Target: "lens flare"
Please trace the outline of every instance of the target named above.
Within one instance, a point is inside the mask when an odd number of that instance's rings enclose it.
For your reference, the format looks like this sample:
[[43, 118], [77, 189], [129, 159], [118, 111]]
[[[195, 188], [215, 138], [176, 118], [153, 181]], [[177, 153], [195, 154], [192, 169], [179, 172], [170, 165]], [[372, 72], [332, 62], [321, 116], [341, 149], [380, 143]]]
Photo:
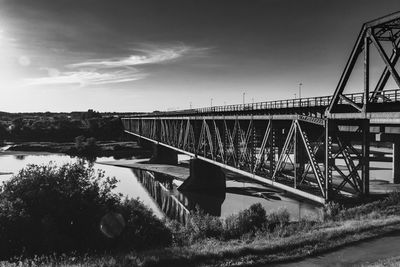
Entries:
[[103, 234], [109, 238], [115, 238], [119, 236], [121, 234], [125, 227], [125, 221], [123, 217], [120, 213], [112, 212], [110, 212], [103, 216], [100, 222], [100, 229]]

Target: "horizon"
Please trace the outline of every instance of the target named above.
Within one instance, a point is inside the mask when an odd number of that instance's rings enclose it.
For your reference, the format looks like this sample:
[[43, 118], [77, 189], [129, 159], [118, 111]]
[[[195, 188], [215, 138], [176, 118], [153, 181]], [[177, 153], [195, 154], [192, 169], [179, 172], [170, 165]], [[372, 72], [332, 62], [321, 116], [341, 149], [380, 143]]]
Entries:
[[[400, 10], [399, 1], [385, 0], [378, 3], [359, 0], [349, 2], [308, 0], [302, 1], [255, 0], [250, 2], [235, 0], [228, 3], [222, 0], [212, 1], [175, 0], [164, 2], [153, 0], [127, 1], [85, 0], [81, 1], [55, 0], [0, 0], [0, 89], [3, 93], [0, 102], [0, 110], [6, 112], [69, 112], [92, 109], [101, 112], [148, 112], [216, 106], [242, 103], [244, 93], [246, 103], [298, 98], [298, 88], [301, 83], [301, 97], [332, 95], [363, 23]], [[356, 80], [352, 82], [354, 91], [359, 92]]]

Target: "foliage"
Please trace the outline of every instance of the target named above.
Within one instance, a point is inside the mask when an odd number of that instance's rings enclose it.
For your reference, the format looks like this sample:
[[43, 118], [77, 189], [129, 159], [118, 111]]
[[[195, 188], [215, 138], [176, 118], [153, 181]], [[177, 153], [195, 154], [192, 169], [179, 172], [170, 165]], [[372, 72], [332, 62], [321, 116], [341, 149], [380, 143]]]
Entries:
[[7, 139], [11, 141], [41, 141], [64, 142], [72, 142], [76, 136], [94, 137], [98, 140], [116, 140], [121, 138], [123, 131], [122, 123], [120, 119], [112, 116], [106, 117], [102, 117], [101, 114], [90, 109], [88, 112], [80, 114], [80, 116], [48, 115], [26, 115], [15, 118], [9, 122], [12, 128], [8, 131], [0, 125], [0, 139]]
[[189, 233], [189, 237], [188, 241], [191, 242], [201, 239], [210, 238], [218, 238], [221, 236], [223, 229], [221, 220], [219, 218], [205, 213], [198, 208], [191, 214], [187, 223], [186, 224], [185, 229], [186, 233]]
[[[123, 247], [136, 249], [161, 246], [169, 244], [171, 240], [171, 235], [168, 229], [138, 200], [129, 200], [121, 201], [120, 196], [112, 192], [118, 181], [114, 178], [105, 177], [103, 172], [95, 172], [93, 167], [86, 167], [83, 162], [58, 166], [53, 164], [45, 165], [29, 165], [8, 181], [2, 184], [0, 195], [0, 257], [6, 257], [23, 254], [29, 255], [53, 252], [72, 251], [85, 252], [83, 251], [113, 249]], [[112, 213], [121, 214], [125, 222], [123, 232], [114, 238], [109, 238], [102, 234], [100, 224], [104, 215]]]
[[206, 214], [202, 211], [198, 209], [190, 215], [190, 217], [186, 225], [182, 226], [172, 223], [169, 224], [169, 228], [173, 231], [175, 244], [190, 244], [197, 241], [212, 238], [222, 240], [236, 239], [245, 236], [252, 236], [258, 232], [269, 232], [274, 230], [276, 226], [285, 226], [289, 221], [289, 213], [285, 210], [281, 210], [267, 215], [265, 210], [259, 202], [236, 214], [231, 215], [224, 219]]
[[126, 226], [124, 232], [118, 237], [118, 246], [121, 248], [125, 248], [129, 247], [141, 250], [144, 249], [152, 249], [167, 246], [172, 243], [172, 235], [170, 229], [166, 227], [162, 221], [156, 218], [151, 210], [144, 205], [137, 199], [130, 199], [126, 198], [123, 202], [121, 202], [117, 210], [122, 214], [126, 221]]
[[96, 153], [99, 149], [99, 147], [97, 144], [96, 139], [92, 137], [88, 138], [86, 138], [83, 136], [77, 136], [75, 139], [75, 145], [74, 147], [70, 149], [69, 153], [71, 153], [81, 155], [92, 155]]
[[288, 211], [284, 209], [281, 209], [277, 211], [272, 213], [267, 216], [268, 225], [270, 229], [274, 229], [277, 226], [283, 227], [289, 224], [290, 215]]
[[342, 208], [338, 203], [331, 201], [324, 205], [324, 206], [321, 211], [321, 219], [324, 221], [331, 220], [337, 217]]
[[393, 205], [400, 204], [400, 191], [396, 190], [397, 191], [394, 191], [390, 193], [389, 194], [386, 199], [387, 204]]
[[225, 220], [224, 229], [224, 238], [229, 239], [233, 238], [237, 238], [247, 233], [254, 232], [258, 230], [262, 230], [267, 225], [267, 221], [266, 212], [260, 203], [257, 203], [242, 211], [237, 214], [232, 215], [228, 216]]

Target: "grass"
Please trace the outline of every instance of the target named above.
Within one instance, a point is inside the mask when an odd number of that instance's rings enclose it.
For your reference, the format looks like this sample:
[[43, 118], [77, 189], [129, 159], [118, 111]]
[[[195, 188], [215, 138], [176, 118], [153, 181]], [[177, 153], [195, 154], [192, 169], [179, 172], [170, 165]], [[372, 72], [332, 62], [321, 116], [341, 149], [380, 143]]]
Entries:
[[[322, 214], [320, 220], [304, 219], [298, 222], [289, 222], [287, 212], [281, 211], [270, 214], [265, 214], [265, 210], [256, 205], [247, 210], [223, 220], [199, 212], [195, 213], [185, 227], [174, 224], [169, 225], [174, 233], [174, 245], [170, 247], [139, 252], [135, 251], [128, 251], [111, 254], [91, 255], [79, 255], [44, 256], [33, 259], [22, 259], [22, 265], [34, 264], [44, 266], [62, 266], [66, 265], [83, 266], [249, 266], [299, 260], [308, 256], [316, 255], [365, 240], [378, 237], [396, 231], [400, 231], [400, 193], [394, 193], [386, 199], [352, 208], [346, 209], [334, 204], [328, 205]], [[400, 258], [395, 258], [384, 262], [378, 262], [376, 266], [399, 266]]]
[[395, 256], [397, 257], [394, 257], [378, 261], [377, 262], [365, 265], [362, 266], [369, 267], [384, 267], [382, 266], [389, 267], [396, 267], [400, 266], [400, 256]]

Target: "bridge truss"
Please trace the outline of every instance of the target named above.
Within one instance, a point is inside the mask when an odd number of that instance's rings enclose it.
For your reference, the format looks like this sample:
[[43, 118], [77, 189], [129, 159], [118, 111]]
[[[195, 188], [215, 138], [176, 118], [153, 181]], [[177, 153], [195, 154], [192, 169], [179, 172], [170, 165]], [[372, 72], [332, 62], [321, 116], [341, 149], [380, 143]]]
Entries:
[[[176, 150], [202, 159], [243, 174], [259, 181], [311, 199], [320, 202], [333, 198], [339, 194], [348, 193], [361, 195], [368, 192], [367, 173], [365, 155], [369, 153], [366, 146], [361, 150], [355, 148], [351, 141], [356, 137], [365, 138], [368, 131], [368, 125], [365, 120], [358, 120], [358, 128], [353, 132], [341, 133], [339, 122], [301, 115], [279, 116], [259, 115], [253, 116], [206, 116], [199, 118], [187, 117], [127, 118], [123, 119], [124, 126], [127, 132], [142, 138], [148, 139]], [[339, 175], [333, 183], [332, 171], [336, 171]], [[341, 161], [344, 166], [337, 164]]]
[[[322, 203], [341, 196], [351, 195], [364, 196], [369, 193], [369, 168], [370, 142], [378, 134], [384, 133], [388, 125], [400, 127], [400, 90], [385, 90], [391, 76], [396, 86], [400, 88], [400, 78], [395, 66], [400, 56], [400, 12], [364, 24], [333, 96], [275, 101], [242, 105], [235, 105], [141, 115], [122, 119], [126, 132], [226, 168], [265, 183]], [[355, 73], [354, 69], [360, 58], [363, 62], [363, 93], [345, 94], [350, 76]], [[380, 65], [370, 60], [370, 45], [375, 47], [384, 64]], [[371, 78], [370, 71], [381, 69], [381, 74], [376, 82]], [[376, 83], [374, 90], [370, 90], [372, 82]]]

